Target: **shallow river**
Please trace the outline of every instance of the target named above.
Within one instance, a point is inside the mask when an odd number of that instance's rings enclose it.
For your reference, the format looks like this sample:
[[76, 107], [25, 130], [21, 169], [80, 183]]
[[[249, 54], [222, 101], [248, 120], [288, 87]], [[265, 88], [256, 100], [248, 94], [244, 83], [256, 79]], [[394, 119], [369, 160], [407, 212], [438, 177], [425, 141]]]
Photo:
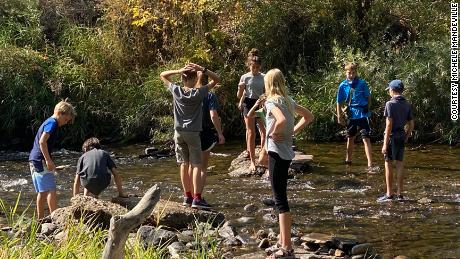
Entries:
[[[294, 219], [294, 227], [303, 233], [317, 232], [329, 234], [353, 235], [361, 242], [371, 242], [379, 253], [385, 258], [392, 258], [397, 255], [401, 254], [414, 258], [460, 258], [460, 166], [458, 162], [460, 157], [460, 149], [447, 146], [426, 146], [405, 151], [407, 173], [405, 183], [407, 202], [376, 203], [376, 198], [385, 192], [384, 173], [370, 174], [365, 173], [365, 158], [362, 144], [357, 145], [354, 155], [354, 164], [350, 166], [342, 165], [345, 143], [330, 143], [324, 144], [304, 143], [298, 148], [315, 157], [310, 171], [289, 181], [288, 195]], [[208, 176], [204, 197], [229, 219], [234, 219], [246, 216], [243, 207], [247, 204], [253, 203], [263, 209], [262, 199], [270, 197], [271, 193], [269, 182], [261, 179], [243, 178], [232, 178], [228, 176], [228, 168], [232, 159], [244, 148], [242, 143], [233, 142], [212, 150], [218, 155], [213, 155], [210, 160], [211, 171]], [[163, 198], [180, 201], [182, 194], [178, 170], [174, 157], [161, 159], [137, 158], [143, 151], [146, 146], [142, 145], [109, 148], [114, 154], [128, 192], [142, 195], [145, 190], [157, 182], [161, 184]], [[36, 198], [31, 181], [25, 154], [15, 154], [15, 160], [5, 160], [5, 154], [0, 154], [0, 198], [11, 204], [15, 201], [18, 192], [22, 192], [20, 204], [22, 210]], [[57, 176], [59, 206], [69, 205], [76, 162], [80, 154], [76, 152], [64, 152], [56, 157], [56, 165], [72, 165], [70, 169], [64, 170]], [[277, 226], [263, 220], [261, 216], [256, 216], [255, 222], [246, 226], [250, 231]], [[383, 160], [379, 151], [381, 147], [374, 144], [373, 152], [377, 164], [383, 169]], [[108, 199], [117, 193], [112, 185], [100, 198]], [[430, 199], [431, 203], [418, 203], [421, 198]], [[257, 251], [257, 247], [247, 247], [246, 251]]]

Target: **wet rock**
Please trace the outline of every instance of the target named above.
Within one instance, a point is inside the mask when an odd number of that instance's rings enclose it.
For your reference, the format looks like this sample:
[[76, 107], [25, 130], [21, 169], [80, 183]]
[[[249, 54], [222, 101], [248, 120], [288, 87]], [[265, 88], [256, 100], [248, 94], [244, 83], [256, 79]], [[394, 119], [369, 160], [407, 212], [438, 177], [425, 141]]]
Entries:
[[240, 240], [235, 237], [231, 237], [224, 240], [223, 245], [226, 246], [232, 246], [230, 247], [237, 246], [241, 246], [242, 244]]
[[409, 259], [409, 257], [403, 255], [399, 255], [394, 258], [395, 259]]
[[274, 230], [270, 228], [268, 232], [268, 234], [267, 238], [272, 241], [276, 241], [278, 238], [277, 239], [277, 234], [273, 231]]
[[432, 200], [428, 198], [424, 197], [426, 198], [422, 198], [417, 201], [418, 203], [423, 204], [427, 204], [432, 203]]
[[240, 234], [236, 236], [237, 239], [241, 241], [242, 245], [256, 245], [257, 243], [255, 239], [251, 238], [249, 234]]
[[150, 226], [143, 226], [138, 229], [137, 234], [138, 237], [141, 243], [145, 246], [164, 246], [172, 243], [176, 241], [177, 241], [177, 237], [175, 233], [171, 231], [166, 230], [157, 228]]
[[352, 255], [367, 254], [373, 253], [373, 249], [372, 245], [368, 243], [363, 243], [365, 244], [361, 244], [353, 246], [351, 253]]
[[238, 223], [240, 225], [246, 225], [251, 224], [255, 222], [255, 218], [253, 217], [243, 217], [236, 219], [236, 223]]
[[262, 201], [263, 204], [267, 206], [271, 206], [271, 207], [275, 206], [275, 200], [271, 198], [264, 198]]
[[234, 257], [233, 252], [232, 254], [229, 250], [229, 252], [225, 252], [222, 256], [222, 259], [233, 259]]
[[341, 257], [345, 256], [345, 254], [342, 250], [338, 249], [337, 248], [334, 252], [334, 256]]
[[258, 230], [256, 234], [256, 238], [260, 240], [264, 239], [268, 237], [268, 232], [265, 230], [261, 230], [263, 229], [259, 230]]
[[329, 248], [325, 247], [327, 246], [324, 246], [320, 247], [316, 252], [315, 250], [315, 254], [320, 255], [329, 255]]
[[174, 202], [170, 201], [160, 200], [155, 207], [152, 213], [150, 220], [151, 224], [153, 225], [166, 226], [170, 228], [177, 229], [182, 229], [186, 228], [190, 225], [194, 225], [196, 221], [201, 222], [209, 222], [212, 226], [216, 227], [224, 222], [225, 217], [222, 213], [210, 211], [201, 210], [197, 210], [187, 207], [183, 207], [181, 203]]
[[236, 228], [227, 224], [228, 225], [223, 224], [225, 225], [219, 229], [218, 232], [220, 237], [226, 238], [235, 237], [237, 234]]
[[319, 233], [310, 233], [301, 237], [301, 240], [307, 242], [323, 245], [326, 244], [327, 241], [331, 240], [331, 235]]
[[319, 244], [312, 242], [303, 242], [301, 245], [302, 247], [308, 251], [316, 251], [320, 248], [320, 244]]
[[180, 254], [186, 251], [187, 249], [184, 244], [183, 244], [180, 242], [175, 242], [168, 246], [168, 250], [172, 258], [181, 258]]
[[[259, 170], [251, 171], [249, 170], [250, 164], [249, 156], [247, 151], [245, 150], [236, 158], [232, 161], [229, 170], [229, 175], [233, 177], [248, 177], [255, 176], [259, 177], [265, 175], [267, 170]], [[309, 169], [309, 165], [313, 158], [311, 155], [306, 155], [300, 152], [296, 151], [295, 156], [292, 162], [289, 170], [295, 174], [304, 172]], [[260, 151], [260, 148], [256, 148], [255, 153], [257, 157]]]
[[302, 244], [302, 240], [298, 237], [292, 237], [291, 239], [291, 243], [295, 246], [300, 246]]
[[365, 259], [365, 255], [363, 254], [359, 255], [355, 255], [350, 258], [352, 259]]
[[57, 226], [53, 223], [44, 223], [41, 225], [41, 229], [40, 233], [44, 235], [49, 235], [53, 233], [57, 228]]
[[258, 211], [258, 207], [254, 204], [249, 204], [244, 207], [244, 211], [248, 213], [254, 213]]
[[269, 214], [265, 214], [263, 217], [263, 220], [270, 223], [275, 224], [277, 223], [278, 219], [279, 218], [275, 215], [271, 213], [267, 213]]
[[345, 252], [346, 254], [350, 254], [351, 253], [351, 249], [356, 245], [357, 245], [357, 241], [352, 239], [341, 237], [333, 237], [332, 239], [332, 243], [338, 248]]
[[265, 249], [269, 247], [270, 245], [270, 243], [268, 239], [266, 238], [264, 238], [259, 242], [258, 247], [261, 249]]

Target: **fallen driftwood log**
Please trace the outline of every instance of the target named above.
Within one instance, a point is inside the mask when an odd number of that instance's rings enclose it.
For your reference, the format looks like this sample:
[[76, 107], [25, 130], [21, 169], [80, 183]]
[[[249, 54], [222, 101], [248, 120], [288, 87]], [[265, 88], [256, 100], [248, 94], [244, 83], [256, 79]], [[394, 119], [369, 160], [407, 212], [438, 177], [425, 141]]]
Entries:
[[124, 258], [124, 249], [127, 238], [132, 229], [140, 225], [152, 212], [160, 197], [160, 190], [157, 184], [148, 190], [136, 206], [126, 214], [112, 217], [110, 221], [110, 225], [107, 244], [106, 243], [102, 257], [104, 259], [120, 259]]

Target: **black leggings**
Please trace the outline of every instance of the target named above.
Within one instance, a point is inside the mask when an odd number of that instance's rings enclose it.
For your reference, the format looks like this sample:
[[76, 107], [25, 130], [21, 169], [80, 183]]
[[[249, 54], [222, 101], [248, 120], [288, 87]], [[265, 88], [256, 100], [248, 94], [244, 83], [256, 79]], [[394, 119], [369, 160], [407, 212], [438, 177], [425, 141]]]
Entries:
[[276, 152], [269, 151], [268, 153], [269, 159], [268, 164], [271, 184], [275, 202], [280, 214], [290, 211], [287, 198], [287, 187], [288, 171], [291, 161], [292, 160], [285, 160], [280, 157]]

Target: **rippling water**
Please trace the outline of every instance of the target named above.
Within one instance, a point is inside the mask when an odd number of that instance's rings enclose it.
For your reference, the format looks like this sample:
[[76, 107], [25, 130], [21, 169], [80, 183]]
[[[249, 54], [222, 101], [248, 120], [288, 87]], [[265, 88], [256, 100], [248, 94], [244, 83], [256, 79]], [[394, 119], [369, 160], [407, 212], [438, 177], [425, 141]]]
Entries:
[[[401, 203], [397, 202], [381, 204], [376, 202], [376, 198], [385, 192], [383, 162], [379, 146], [374, 145], [374, 156], [376, 162], [383, 170], [376, 174], [365, 174], [366, 163], [362, 144], [357, 145], [354, 155], [354, 164], [350, 166], [342, 165], [345, 143], [331, 143], [325, 144], [303, 143], [300, 148], [315, 157], [310, 171], [289, 181], [288, 193], [294, 220], [294, 227], [303, 233], [318, 232], [329, 234], [354, 235], [360, 242], [371, 242], [385, 259], [401, 254], [414, 258], [460, 258], [460, 167], [458, 163], [460, 149], [447, 146], [430, 146], [420, 149], [406, 151], [406, 170], [405, 188], [408, 201]], [[243, 143], [232, 143], [216, 148], [214, 152], [231, 156], [216, 155], [211, 157], [210, 164], [212, 169], [208, 176], [204, 197], [219, 210], [224, 212], [229, 220], [247, 216], [242, 208], [252, 202], [261, 208], [266, 208], [260, 200], [271, 196], [269, 182], [263, 179], [237, 178], [228, 177], [227, 170], [232, 159], [244, 148]], [[110, 149], [114, 154], [128, 192], [142, 195], [144, 191], [157, 182], [162, 186], [163, 198], [181, 201], [182, 193], [178, 170], [174, 158], [152, 159], [137, 159], [145, 147], [141, 145]], [[35, 196], [25, 155], [25, 159], [19, 160], [0, 161], [0, 194], [3, 200], [13, 203], [19, 190], [22, 194], [21, 207], [25, 208], [30, 202], [34, 202]], [[78, 153], [65, 152], [56, 158], [56, 165], [72, 165], [71, 169], [62, 170], [57, 177], [59, 206], [68, 206], [71, 195], [73, 179]], [[277, 226], [263, 220], [263, 214], [255, 214], [255, 222], [245, 226], [250, 232], [263, 228]], [[112, 185], [109, 191], [104, 192], [101, 198], [108, 199], [117, 193]], [[433, 202], [423, 204], [416, 201], [427, 197]], [[255, 246], [246, 250], [258, 250]]]

